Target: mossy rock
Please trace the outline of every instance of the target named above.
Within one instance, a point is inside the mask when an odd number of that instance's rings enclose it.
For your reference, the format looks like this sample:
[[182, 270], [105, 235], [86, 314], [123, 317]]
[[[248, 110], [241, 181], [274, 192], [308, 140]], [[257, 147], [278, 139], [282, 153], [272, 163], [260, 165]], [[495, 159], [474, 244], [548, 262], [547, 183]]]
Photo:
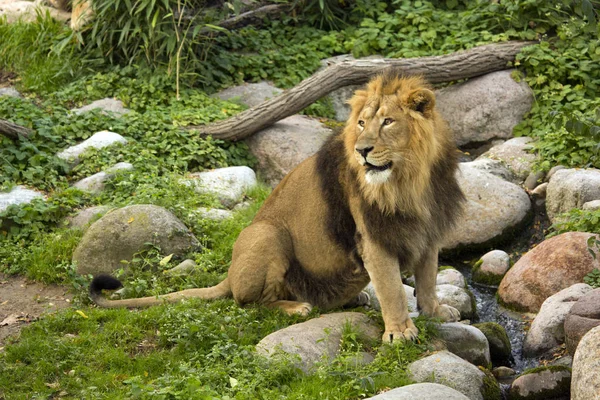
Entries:
[[564, 366], [555, 365], [553, 366], [545, 366], [533, 368], [525, 371], [513, 382], [509, 391], [508, 400], [543, 400], [565, 398], [569, 398], [571, 379], [571, 368]]
[[503, 277], [502, 275], [497, 275], [486, 272], [481, 271], [481, 266], [484, 260], [480, 260], [476, 262], [472, 268], [472, 278], [473, 282], [489, 286], [499, 286], [501, 281], [502, 281]]
[[500, 324], [493, 322], [485, 322], [483, 323], [474, 324], [473, 326], [481, 330], [488, 340], [490, 349], [491, 360], [494, 365], [508, 365], [512, 357], [512, 350], [510, 341], [505, 329]]
[[486, 369], [479, 367], [484, 372], [485, 376], [483, 379], [483, 383], [482, 394], [484, 400], [502, 400], [502, 393], [499, 384], [496, 379], [490, 371]]

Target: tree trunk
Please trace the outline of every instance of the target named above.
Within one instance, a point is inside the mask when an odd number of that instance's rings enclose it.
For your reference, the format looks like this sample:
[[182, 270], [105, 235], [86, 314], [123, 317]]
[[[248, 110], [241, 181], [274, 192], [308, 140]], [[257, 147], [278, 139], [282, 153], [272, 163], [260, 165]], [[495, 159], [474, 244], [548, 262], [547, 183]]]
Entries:
[[306, 79], [296, 86], [275, 97], [225, 120], [202, 126], [189, 126], [188, 129], [197, 129], [202, 136], [210, 135], [216, 138], [236, 141], [246, 138], [284, 118], [297, 113], [320, 98], [341, 87], [366, 83], [369, 79], [389, 67], [397, 68], [401, 72], [412, 75], [421, 75], [430, 82], [434, 84], [469, 78], [508, 68], [508, 63], [512, 61], [522, 48], [537, 43], [535, 42], [512, 41], [481, 46], [447, 55], [405, 59], [357, 60], [346, 61], [334, 64]]
[[0, 134], [1, 134], [13, 140], [17, 140], [20, 135], [26, 138], [28, 137], [28, 134], [32, 132], [32, 130], [22, 126], [13, 123], [9, 121], [0, 119]]

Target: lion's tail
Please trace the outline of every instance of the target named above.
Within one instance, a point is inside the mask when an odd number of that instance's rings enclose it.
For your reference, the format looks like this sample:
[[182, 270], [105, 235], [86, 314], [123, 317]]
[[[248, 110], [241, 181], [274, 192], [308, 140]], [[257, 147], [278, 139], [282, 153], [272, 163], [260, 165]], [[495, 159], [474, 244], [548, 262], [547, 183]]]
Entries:
[[104, 275], [99, 275], [93, 279], [90, 285], [90, 297], [98, 306], [106, 308], [134, 308], [147, 307], [167, 303], [173, 303], [187, 298], [215, 299], [220, 298], [231, 297], [232, 293], [230, 287], [229, 282], [227, 278], [215, 286], [207, 288], [202, 288], [188, 289], [159, 296], [153, 296], [135, 299], [109, 300], [100, 295], [102, 290], [112, 290], [120, 288], [122, 285], [120, 281], [112, 276]]

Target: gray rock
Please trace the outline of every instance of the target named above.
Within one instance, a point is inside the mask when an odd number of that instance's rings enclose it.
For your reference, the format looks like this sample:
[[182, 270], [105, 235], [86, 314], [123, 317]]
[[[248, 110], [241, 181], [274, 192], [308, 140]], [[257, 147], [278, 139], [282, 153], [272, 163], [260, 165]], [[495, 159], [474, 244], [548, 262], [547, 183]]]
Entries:
[[546, 174], [542, 171], [535, 171], [537, 172], [532, 172], [528, 175], [523, 184], [524, 188], [531, 191], [533, 190], [540, 185]]
[[519, 179], [515, 175], [515, 174], [508, 169], [501, 161], [483, 157], [480, 157], [473, 161], [467, 161], [471, 167], [484, 172], [487, 172], [500, 178], [506, 181], [514, 183], [519, 183]]
[[147, 248], [147, 243], [152, 243], [160, 248], [164, 254], [172, 254], [180, 256], [199, 247], [199, 242], [184, 224], [171, 213], [164, 208], [152, 205], [132, 205], [110, 212], [91, 225], [85, 233], [73, 254], [73, 261], [77, 263], [77, 270], [79, 274], [109, 274], [115, 270], [125, 266], [121, 261], [130, 261], [134, 254]]
[[133, 170], [133, 165], [125, 162], [121, 162], [116, 164], [105, 171], [102, 171], [93, 175], [80, 180], [72, 185], [83, 191], [95, 194], [99, 194], [104, 190], [106, 181], [113, 178], [118, 171], [129, 170]]
[[545, 199], [547, 195], [548, 182], [544, 182], [533, 189], [531, 193], [533, 197], [537, 198], [538, 199]]
[[215, 221], [220, 221], [231, 218], [233, 216], [233, 212], [229, 210], [217, 209], [211, 209], [202, 207], [195, 210], [195, 214], [197, 214], [200, 218], [207, 219]]
[[500, 379], [510, 377], [516, 375], [516, 371], [513, 369], [508, 367], [502, 366], [498, 367], [497, 367], [492, 370], [492, 374], [497, 378]]
[[574, 355], [573, 364], [571, 388], [571, 400], [600, 400], [600, 325], [589, 331], [582, 339]]
[[[409, 312], [417, 312], [417, 302], [416, 298], [414, 294], [414, 288], [407, 285], [403, 285], [406, 294]], [[375, 289], [372, 283], [370, 283], [365, 287], [364, 291], [369, 295], [370, 299], [370, 307], [378, 311], [381, 311], [381, 306], [375, 292]]]
[[496, 138], [511, 139], [513, 129], [530, 109], [533, 103], [533, 93], [523, 79], [519, 84], [511, 78], [512, 70], [506, 70], [488, 74], [465, 82], [442, 89], [436, 92], [438, 110], [447, 121], [451, 129], [455, 132], [457, 144], [462, 145], [469, 143], [484, 142]]
[[466, 288], [466, 282], [464, 277], [462, 273], [457, 270], [452, 268], [448, 268], [438, 272], [436, 280], [436, 285], [448, 284], [456, 286], [462, 288]]
[[27, 22], [35, 22], [39, 16], [49, 14], [51, 17], [60, 21], [67, 21], [70, 17], [71, 13], [55, 9], [44, 5], [39, 2], [27, 1], [19, 1], [9, 0], [7, 1], [0, 1], [0, 18], [6, 17], [6, 23], [13, 23], [18, 21]]
[[353, 312], [344, 312], [323, 315], [305, 322], [293, 325], [270, 334], [261, 340], [256, 347], [258, 354], [268, 357], [276, 356], [281, 351], [285, 353], [298, 356], [300, 360], [299, 367], [306, 372], [311, 371], [316, 364], [323, 361], [330, 361], [339, 353], [341, 336], [345, 325], [349, 323], [356, 329], [369, 338], [376, 340], [380, 339], [381, 332], [377, 325], [364, 314]]
[[435, 383], [418, 383], [396, 388], [369, 398], [365, 400], [467, 400], [470, 399], [458, 391], [447, 386]]
[[112, 208], [109, 206], [101, 205], [99, 206], [89, 207], [79, 211], [73, 216], [67, 218], [66, 223], [67, 227], [77, 229], [85, 230], [89, 227], [90, 223], [94, 222], [109, 211]]
[[533, 147], [531, 143], [532, 139], [528, 137], [519, 137], [517, 138], [513, 138], [499, 145], [493, 147], [486, 152], [481, 157], [497, 160], [503, 162], [508, 168], [522, 183], [532, 171], [533, 164], [536, 158], [535, 154], [531, 153], [530, 151]]
[[557, 166], [552, 167], [548, 172], [546, 176], [546, 181], [549, 181], [554, 174], [558, 171], [564, 169], [568, 168], [566, 167], [561, 165], [557, 165]]
[[531, 371], [526, 371], [513, 381], [509, 391], [509, 399], [514, 400], [560, 399], [569, 399], [569, 389], [571, 382], [571, 373], [568, 367], [548, 367], [540, 369], [537, 368]]
[[547, 215], [553, 223], [557, 216], [574, 208], [580, 208], [586, 203], [593, 200], [600, 200], [600, 170], [596, 169], [562, 169], [555, 172], [550, 179], [547, 191], [546, 201]]
[[573, 305], [585, 294], [591, 291], [592, 287], [584, 283], [578, 283], [567, 288], [547, 298], [543, 303], [538, 314], [533, 321], [524, 341], [523, 351], [526, 356], [536, 356], [553, 349], [563, 343], [565, 339], [564, 323], [567, 316]]
[[37, 198], [42, 198], [45, 196], [41, 193], [21, 186], [14, 186], [10, 192], [0, 192], [0, 212], [6, 210], [9, 206], [14, 205], [29, 203], [33, 200]]
[[244, 166], [222, 168], [209, 171], [191, 174], [189, 179], [183, 181], [184, 184], [192, 184], [198, 193], [211, 193], [217, 196], [217, 197], [224, 206], [230, 208], [241, 201], [246, 191], [257, 185], [256, 173], [251, 168]]
[[194, 260], [187, 259], [182, 262], [176, 266], [170, 269], [164, 271], [165, 275], [173, 276], [177, 276], [186, 275], [193, 271], [197, 266]]
[[503, 276], [510, 269], [510, 257], [506, 252], [499, 250], [492, 250], [484, 255], [473, 267], [472, 276], [473, 281], [483, 284], [497, 286], [501, 281]]
[[474, 303], [468, 292], [463, 288], [448, 284], [436, 285], [436, 293], [440, 303], [449, 305], [457, 309], [460, 313], [462, 319], [474, 317], [475, 313]]
[[472, 326], [456, 322], [442, 324], [438, 327], [439, 337], [447, 346], [448, 351], [464, 359], [477, 366], [481, 366], [488, 369], [491, 365], [491, 359], [488, 341], [483, 333], [478, 329]]
[[317, 120], [305, 116], [295, 115], [286, 118], [263, 130], [245, 140], [252, 152], [258, 159], [258, 169], [272, 187], [276, 186], [283, 177], [304, 160], [317, 152], [332, 132]]
[[457, 390], [472, 400], [489, 400], [483, 396], [487, 375], [477, 367], [457, 356], [447, 351], [441, 351], [439, 352], [414, 362], [408, 366], [409, 376], [416, 382], [433, 382], [445, 385]]
[[600, 200], [592, 200], [594, 201], [589, 201], [583, 204], [582, 208], [583, 210], [594, 211], [600, 210]]
[[79, 115], [86, 112], [96, 109], [100, 109], [104, 115], [105, 114], [111, 113], [117, 116], [121, 116], [131, 111], [123, 106], [122, 101], [114, 98], [106, 98], [104, 99], [98, 100], [80, 108], [73, 109], [71, 110], [74, 114]]
[[116, 133], [108, 131], [102, 131], [96, 133], [86, 140], [79, 144], [66, 149], [57, 154], [57, 157], [67, 161], [72, 164], [77, 164], [79, 161], [79, 156], [85, 151], [90, 148], [94, 148], [98, 149], [119, 143], [124, 144], [128, 141], [122, 136]]
[[473, 167], [472, 163], [460, 163], [460, 170], [457, 174], [458, 181], [467, 199], [464, 212], [458, 221], [455, 228], [450, 232], [443, 245], [443, 250], [461, 250], [468, 246], [471, 251], [477, 246], [482, 247], [500, 241], [522, 225], [531, 212], [531, 201], [523, 189], [516, 185]]
[[574, 354], [581, 339], [586, 333], [597, 326], [600, 326], [600, 288], [596, 288], [581, 296], [571, 308], [565, 320], [564, 326], [567, 349], [570, 354]]
[[228, 88], [216, 94], [215, 96], [222, 100], [225, 100], [233, 102], [240, 103], [249, 107], [252, 107], [262, 103], [267, 100], [276, 97], [284, 91], [276, 87], [270, 83], [265, 81], [255, 83], [246, 83], [242, 85]]
[[3, 87], [5, 88], [0, 88], [0, 97], [4, 96], [11, 97], [22, 98], [22, 95], [13, 87]]

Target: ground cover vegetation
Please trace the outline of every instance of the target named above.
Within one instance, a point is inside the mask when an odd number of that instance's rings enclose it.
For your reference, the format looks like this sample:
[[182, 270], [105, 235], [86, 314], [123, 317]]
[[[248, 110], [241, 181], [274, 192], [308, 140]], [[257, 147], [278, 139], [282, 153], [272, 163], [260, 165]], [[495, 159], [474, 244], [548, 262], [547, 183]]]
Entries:
[[[13, 141], [0, 135], [0, 191], [23, 185], [44, 190], [49, 197], [0, 212], [0, 272], [24, 274], [35, 280], [73, 285], [77, 294], [76, 308], [43, 318], [24, 331], [20, 339], [0, 352], [0, 398], [136, 398], [141, 399], [274, 398], [357, 398], [406, 383], [405, 366], [425, 351], [434, 330], [427, 321], [419, 320], [421, 335], [417, 342], [378, 348], [375, 363], [361, 367], [351, 360], [361, 351], [373, 351], [373, 346], [350, 329], [345, 332], [342, 353], [334, 362], [320, 366], [314, 375], [303, 375], [288, 358], [268, 365], [253, 352], [253, 345], [270, 332], [302, 320], [259, 307], [240, 309], [228, 300], [212, 302], [192, 301], [135, 312], [91, 309], [84, 289], [89, 277], [77, 276], [70, 257], [82, 234], [62, 225], [64, 218], [83, 206], [102, 204], [118, 207], [133, 204], [156, 204], [171, 210], [203, 242], [203, 252], [189, 254], [200, 268], [182, 278], [162, 273], [177, 263], [154, 246], [137, 255], [121, 277], [126, 283], [126, 296], [134, 297], [217, 283], [225, 276], [236, 235], [248, 224], [270, 191], [262, 186], [247, 195], [253, 206], [220, 223], [199, 219], [194, 209], [217, 204], [211, 196], [200, 196], [178, 181], [185, 173], [232, 165], [253, 165], [255, 161], [245, 145], [200, 137], [183, 127], [228, 118], [244, 107], [210, 97], [218, 89], [246, 81], [272, 80], [278, 87], [289, 88], [318, 70], [322, 58], [350, 52], [357, 57], [379, 54], [388, 57], [413, 57], [444, 54], [486, 43], [517, 39], [539, 41], [521, 52], [515, 65], [536, 95], [534, 108], [514, 133], [535, 137], [540, 170], [557, 165], [600, 168], [600, 101], [595, 97], [600, 85], [600, 43], [594, 5], [589, 0], [540, 2], [532, 0], [470, 1], [392, 1], [360, 0], [346, 4], [333, 0], [295, 2], [295, 11], [263, 24], [226, 32], [217, 26], [224, 14], [192, 0], [103, 1], [90, 28], [77, 33], [41, 14], [34, 24], [0, 22], [0, 70], [16, 72], [23, 99], [0, 97], [0, 117], [33, 129], [32, 136]], [[128, 138], [128, 144], [85, 153], [74, 168], [54, 155], [102, 130], [112, 130]], [[68, 186], [73, 182], [122, 161], [133, 163], [135, 170], [118, 173], [100, 195], [91, 195]], [[551, 229], [555, 232], [574, 230], [600, 232], [598, 212], [573, 211]], [[121, 99], [131, 112], [121, 117], [94, 111], [75, 116], [67, 110], [109, 96]], [[323, 99], [304, 111], [310, 115], [332, 117], [331, 105]], [[233, 1], [232, 10], [242, 6]]]

